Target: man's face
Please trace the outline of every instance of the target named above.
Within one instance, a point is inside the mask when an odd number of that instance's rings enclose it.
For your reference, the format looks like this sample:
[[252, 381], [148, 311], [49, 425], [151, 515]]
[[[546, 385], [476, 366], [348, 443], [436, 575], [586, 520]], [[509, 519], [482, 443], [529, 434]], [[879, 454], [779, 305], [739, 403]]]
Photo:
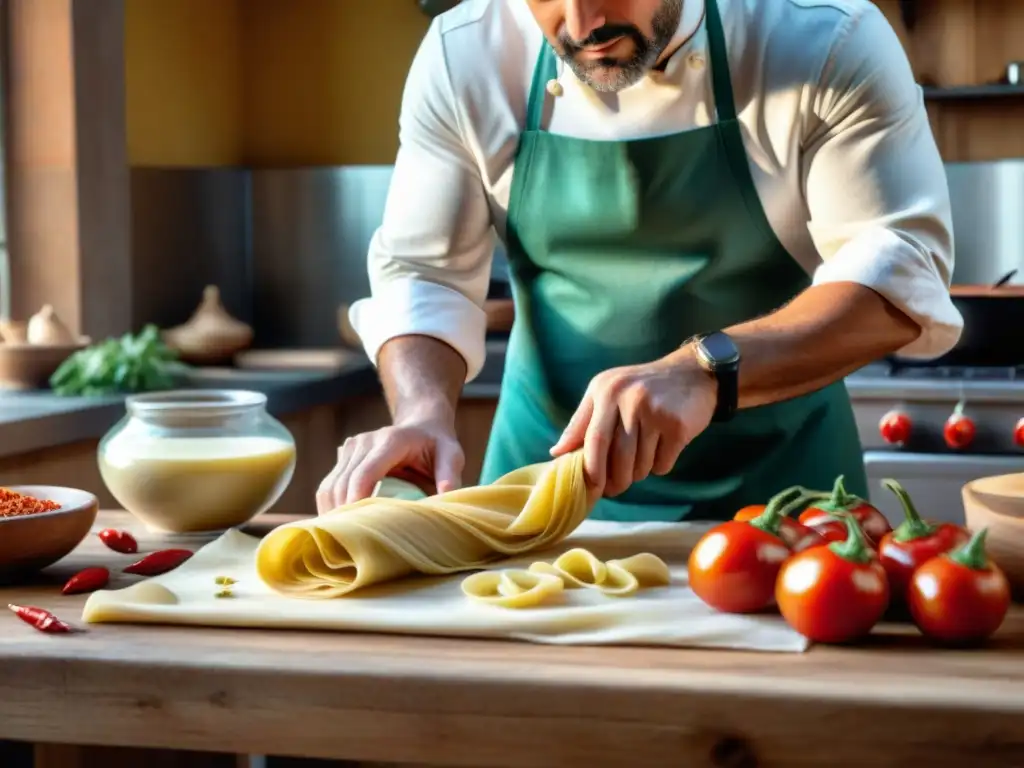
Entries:
[[676, 32], [680, 21], [683, 0], [526, 0], [548, 40], [558, 54], [579, 79], [597, 91], [615, 92], [634, 84], [655, 65]]

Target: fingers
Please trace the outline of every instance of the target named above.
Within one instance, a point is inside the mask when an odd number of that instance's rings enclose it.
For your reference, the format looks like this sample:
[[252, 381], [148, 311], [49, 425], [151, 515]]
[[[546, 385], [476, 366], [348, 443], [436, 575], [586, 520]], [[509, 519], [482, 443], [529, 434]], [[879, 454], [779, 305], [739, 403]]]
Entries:
[[607, 484], [609, 454], [619, 420], [619, 413], [614, 401], [606, 397], [595, 398], [592, 415], [585, 432], [583, 449], [584, 455], [584, 467], [587, 480], [593, 487], [604, 489]]
[[321, 483], [316, 493], [316, 499], [317, 515], [323, 515], [341, 505], [336, 500], [335, 489], [343, 466], [339, 462], [328, 474]]
[[355, 451], [358, 438], [349, 438], [338, 449], [338, 456], [336, 465], [320, 484], [316, 494], [317, 515], [324, 514], [344, 504], [346, 496], [346, 487], [340, 483]]
[[550, 450], [552, 457], [557, 457], [578, 449], [583, 446], [587, 429], [592, 418], [594, 406], [594, 401], [589, 389], [556, 443]]
[[638, 482], [647, 478], [652, 472], [656, 458], [660, 438], [658, 430], [649, 425], [645, 428], [645, 424], [641, 423], [638, 428], [637, 448], [632, 481]]
[[616, 427], [609, 455], [609, 461], [605, 496], [613, 497], [625, 492], [633, 482], [638, 443], [639, 425], [627, 426], [620, 418]]
[[401, 442], [383, 438], [377, 433], [369, 433], [350, 438], [339, 448], [337, 464], [320, 484], [316, 496], [318, 514], [324, 514], [346, 504], [353, 503], [371, 495], [376, 484], [404, 460], [406, 451]]
[[675, 430], [661, 435], [656, 448], [652, 470], [653, 474], [661, 476], [666, 475], [671, 472], [687, 444], [685, 432], [681, 430]]
[[337, 464], [320, 484], [316, 496], [318, 514], [324, 514], [337, 508], [369, 497], [378, 483], [391, 474], [408, 474], [410, 480], [426, 489], [435, 483], [438, 493], [460, 488], [465, 456], [457, 440], [443, 431], [429, 428], [389, 427], [350, 438], [339, 448]]
[[343, 478], [347, 485], [344, 504], [350, 504], [369, 497], [378, 483], [386, 477], [390, 471], [400, 464], [405, 457], [406, 448], [396, 441], [380, 441], [369, 450], [365, 455], [350, 463]]
[[441, 441], [436, 448], [434, 462], [434, 475], [437, 492], [444, 493], [461, 487], [461, 474], [464, 467], [464, 454], [458, 443], [454, 441]]

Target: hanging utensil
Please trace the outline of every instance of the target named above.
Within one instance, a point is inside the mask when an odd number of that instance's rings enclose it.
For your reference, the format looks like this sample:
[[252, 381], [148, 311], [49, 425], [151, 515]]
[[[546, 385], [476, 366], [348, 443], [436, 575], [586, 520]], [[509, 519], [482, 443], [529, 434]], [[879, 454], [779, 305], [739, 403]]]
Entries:
[[1009, 283], [1016, 275], [1019, 270], [1015, 268], [1011, 270], [1000, 278], [1000, 279], [993, 284], [993, 288], [998, 288]]

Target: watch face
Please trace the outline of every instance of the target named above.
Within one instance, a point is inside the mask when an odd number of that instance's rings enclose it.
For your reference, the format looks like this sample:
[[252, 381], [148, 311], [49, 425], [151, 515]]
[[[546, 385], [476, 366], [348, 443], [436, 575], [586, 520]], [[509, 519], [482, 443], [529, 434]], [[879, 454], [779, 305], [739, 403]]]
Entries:
[[730, 337], [726, 333], [716, 332], [705, 337], [701, 340], [701, 344], [711, 364], [715, 366], [727, 366], [735, 364], [739, 361], [739, 350]]

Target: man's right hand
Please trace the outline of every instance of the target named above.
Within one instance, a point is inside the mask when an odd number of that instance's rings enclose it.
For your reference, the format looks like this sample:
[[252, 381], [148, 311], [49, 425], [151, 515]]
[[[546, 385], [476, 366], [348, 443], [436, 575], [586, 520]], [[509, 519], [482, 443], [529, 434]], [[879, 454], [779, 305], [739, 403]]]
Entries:
[[460, 487], [464, 460], [464, 453], [450, 425], [427, 421], [423, 422], [399, 424], [351, 437], [339, 448], [337, 464], [322, 482], [316, 496], [318, 514], [323, 514], [345, 504], [352, 503], [370, 496], [377, 483], [396, 470], [400, 470], [433, 479], [439, 494]]

